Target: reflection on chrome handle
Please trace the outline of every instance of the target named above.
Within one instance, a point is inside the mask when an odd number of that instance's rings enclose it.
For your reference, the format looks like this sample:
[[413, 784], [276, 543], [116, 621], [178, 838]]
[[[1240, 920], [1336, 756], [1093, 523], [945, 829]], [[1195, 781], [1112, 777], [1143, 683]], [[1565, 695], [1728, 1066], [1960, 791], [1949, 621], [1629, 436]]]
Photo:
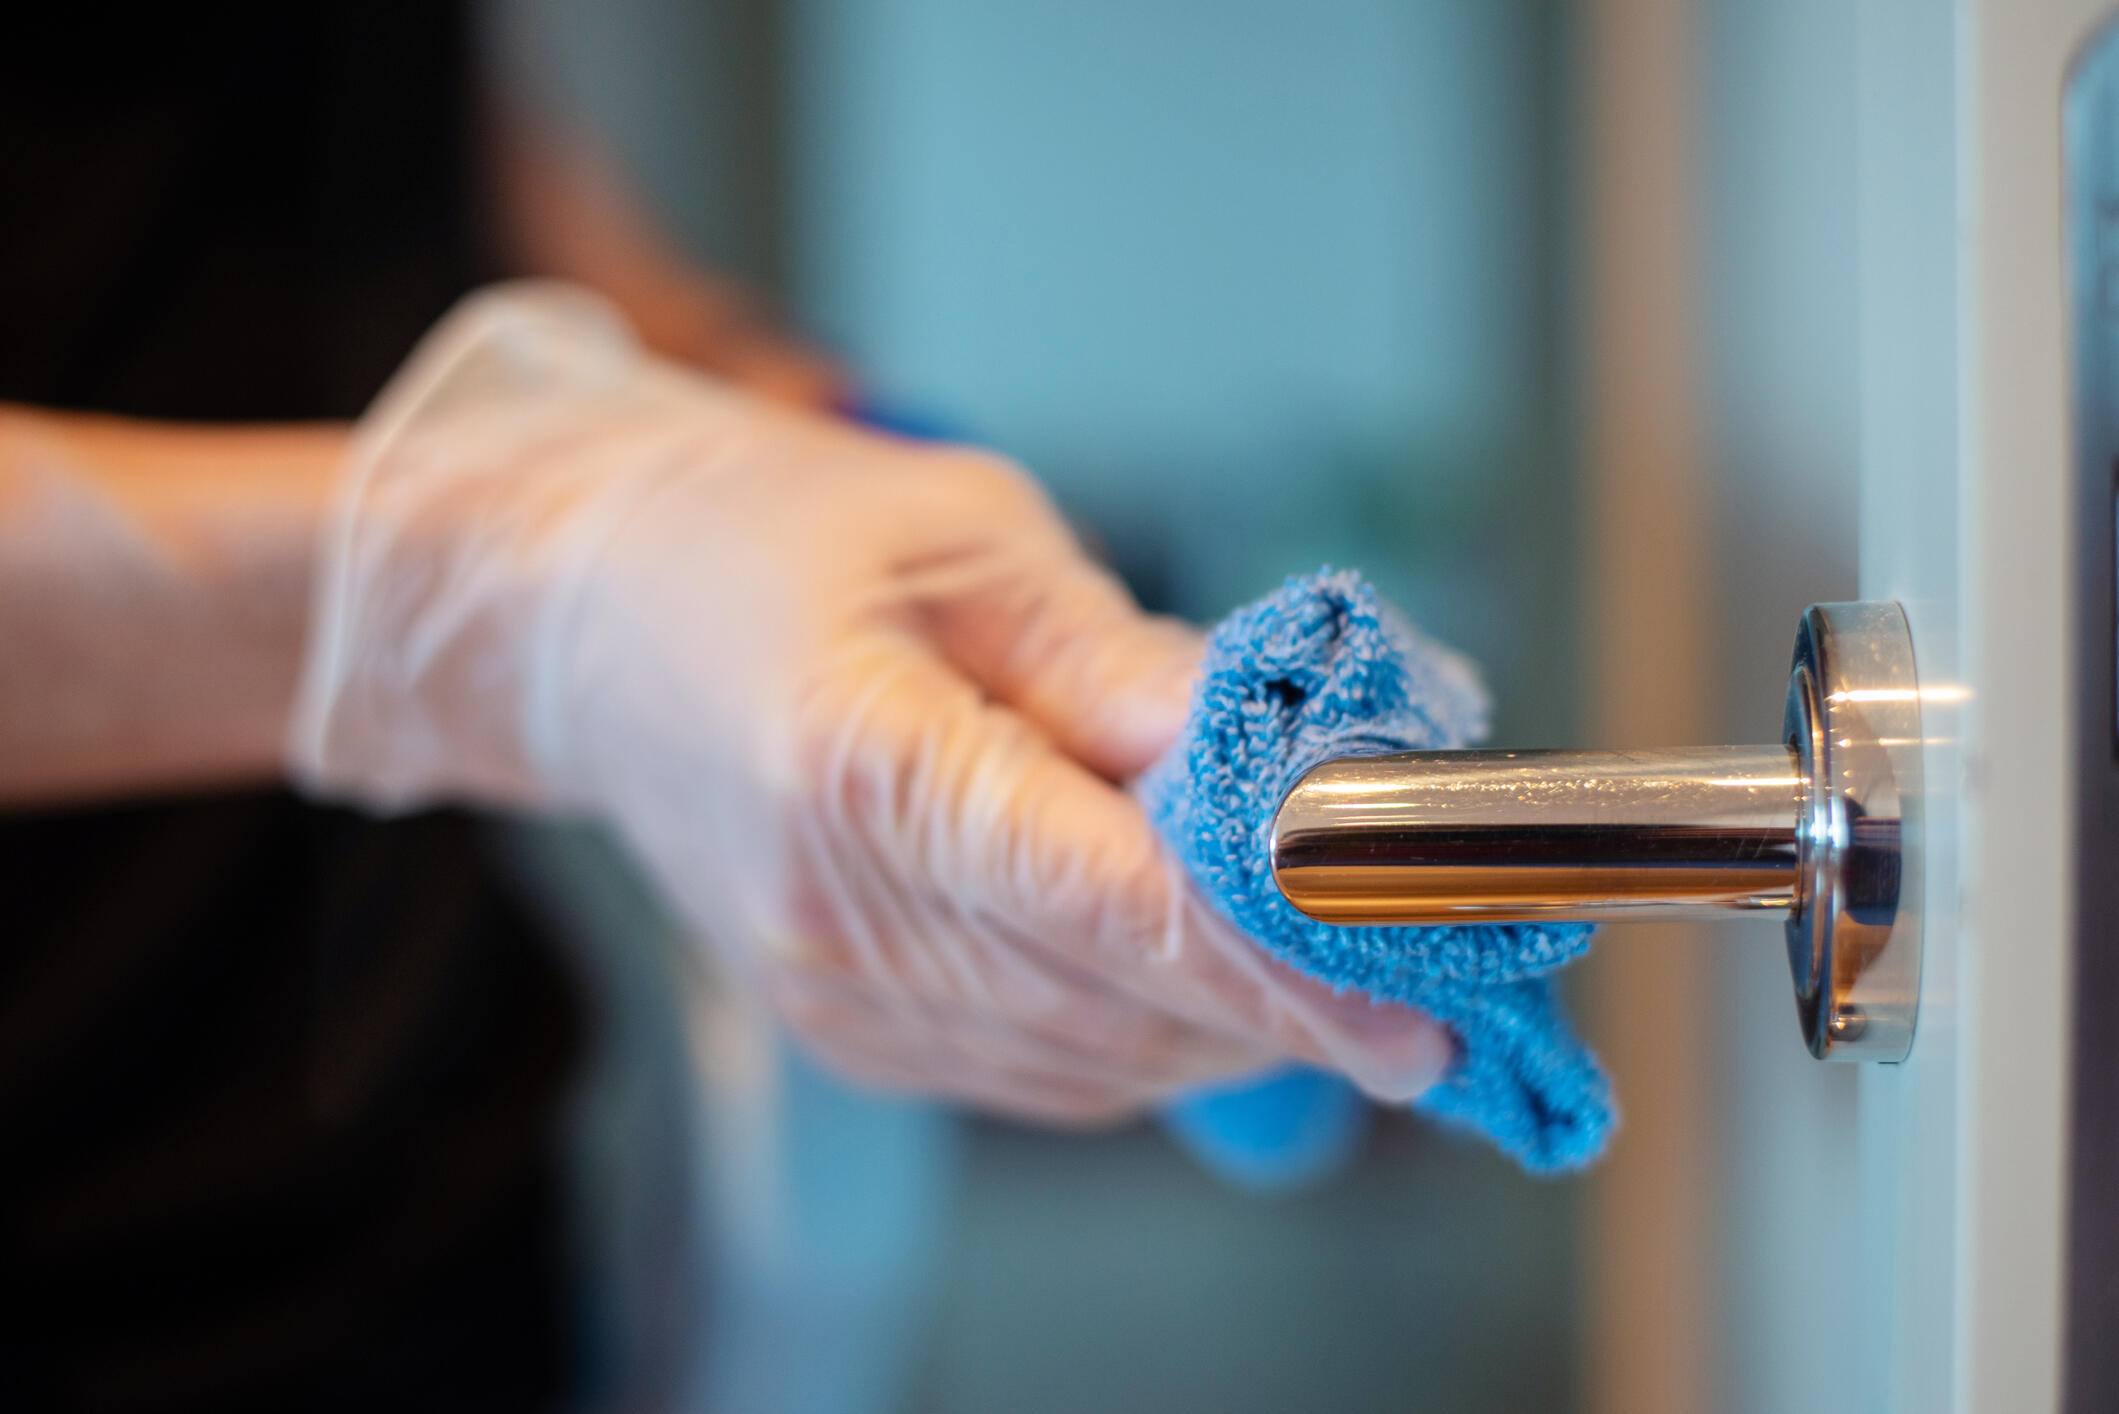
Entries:
[[1712, 918], [1730, 911], [1787, 913], [1795, 907], [1799, 871], [1799, 823], [1810, 792], [1795, 753], [1783, 746], [1640, 751], [1442, 751], [1332, 760], [1312, 770], [1290, 792], [1276, 816], [1270, 841], [1275, 881], [1293, 905], [1312, 917], [1335, 923], [1437, 923], [1553, 919]]

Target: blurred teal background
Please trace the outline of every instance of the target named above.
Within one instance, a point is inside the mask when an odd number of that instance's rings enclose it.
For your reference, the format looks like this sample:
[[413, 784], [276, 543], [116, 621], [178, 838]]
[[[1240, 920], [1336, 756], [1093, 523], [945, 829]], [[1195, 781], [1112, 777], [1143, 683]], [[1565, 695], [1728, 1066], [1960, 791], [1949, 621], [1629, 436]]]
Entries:
[[788, 17], [789, 295], [795, 311], [889, 395], [943, 411], [1040, 472], [1150, 598], [1207, 619], [1324, 560], [1358, 564], [1437, 631], [1472, 649], [1493, 673], [1507, 728], [1549, 739], [1566, 728], [1568, 553], [1560, 324], [1562, 53], [1556, 7], [1531, 2], [1106, 0], [1000, 5], [971, 0], [795, 0]]
[[[1205, 620], [1323, 561], [1362, 568], [1427, 627], [1484, 662], [1496, 694], [1499, 741], [1554, 745], [1577, 738], [1567, 282], [1566, 6], [1534, 0], [618, 0], [591, 13], [553, 0], [523, 0], [502, 24], [545, 29], [541, 82], [606, 133], [705, 257], [766, 287], [889, 399], [947, 420], [1031, 466], [1149, 602]], [[703, 1408], [963, 1411], [1565, 1410], [1575, 1405], [1578, 1189], [1528, 1180], [1491, 1154], [1392, 1117], [1341, 1180], [1270, 1202], [1219, 1189], [1149, 1125], [1100, 1136], [1052, 1135], [853, 1095], [765, 1042], [706, 1092], [697, 1126], [700, 1264], [716, 1309], [666, 1342], [705, 1361], [691, 1388]], [[693, 1182], [665, 1164], [661, 1179], [603, 1186], [644, 1195]]]

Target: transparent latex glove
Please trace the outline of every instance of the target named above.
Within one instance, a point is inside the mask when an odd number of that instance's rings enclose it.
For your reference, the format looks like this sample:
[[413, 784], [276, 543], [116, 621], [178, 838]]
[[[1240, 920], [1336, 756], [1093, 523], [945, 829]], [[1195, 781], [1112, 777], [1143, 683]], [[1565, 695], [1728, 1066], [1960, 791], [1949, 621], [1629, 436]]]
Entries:
[[1224, 923], [1184, 883], [1121, 782], [1175, 738], [1200, 645], [1188, 629], [1143, 615], [1110, 577], [1089, 563], [1033, 482], [991, 456], [886, 439], [759, 401], [644, 355], [612, 312], [588, 295], [549, 285], [505, 287], [470, 299], [432, 334], [364, 421], [324, 545], [311, 645], [290, 748], [294, 774], [316, 792], [393, 810], [447, 798], [586, 812], [613, 824], [689, 922], [817, 1054], [855, 1078], [1056, 1121], [1109, 1118], [1206, 1079], [1242, 1074], [1290, 1056], [1344, 1071], [1380, 1097], [1409, 1098], [1446, 1066], [1450, 1042], [1418, 1013], [1334, 994], [1283, 968]]

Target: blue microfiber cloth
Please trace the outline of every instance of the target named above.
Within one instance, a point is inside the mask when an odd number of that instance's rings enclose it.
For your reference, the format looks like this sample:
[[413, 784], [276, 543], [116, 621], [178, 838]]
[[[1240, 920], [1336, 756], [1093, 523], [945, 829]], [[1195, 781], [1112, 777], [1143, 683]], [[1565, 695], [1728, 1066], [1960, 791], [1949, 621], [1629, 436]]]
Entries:
[[1345, 926], [1310, 920], [1288, 904], [1271, 879], [1266, 844], [1278, 802], [1306, 769], [1331, 756], [1464, 746], [1486, 731], [1486, 698], [1468, 664], [1420, 636], [1355, 573], [1326, 571], [1289, 580], [1277, 592], [1233, 614], [1213, 632], [1185, 734], [1135, 785], [1142, 802], [1199, 886], [1230, 921], [1295, 968], [1331, 984], [1415, 1007], [1448, 1026], [1459, 1044], [1454, 1066], [1415, 1107], [1448, 1123], [1481, 1133], [1532, 1172], [1578, 1169], [1601, 1154], [1615, 1118], [1607, 1079], [1564, 1019], [1548, 973], [1585, 951], [1591, 929], [1585, 925]]
[[1338, 1172], [1355, 1155], [1369, 1127], [1369, 1104], [1361, 1094], [1339, 1077], [1307, 1067], [1289, 1066], [1263, 1077], [1195, 1091], [1165, 1106], [1161, 1116], [1166, 1130], [1199, 1164], [1232, 1186], [1259, 1193], [1279, 1193], [1305, 1187]]

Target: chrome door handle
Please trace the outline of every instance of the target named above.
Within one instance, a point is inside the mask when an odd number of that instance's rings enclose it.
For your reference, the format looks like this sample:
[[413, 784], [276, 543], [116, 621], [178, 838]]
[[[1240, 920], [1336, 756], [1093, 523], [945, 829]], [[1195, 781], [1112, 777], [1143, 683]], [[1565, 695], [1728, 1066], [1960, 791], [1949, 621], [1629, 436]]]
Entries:
[[1312, 918], [1350, 924], [1433, 924], [1537, 920], [1695, 919], [1754, 913], [1783, 915], [1797, 1004], [1807, 1046], [1819, 1058], [1897, 1061], [1910, 1049], [1918, 1004], [1921, 941], [1913, 867], [1920, 819], [1920, 699], [1910, 633], [1897, 603], [1812, 605], [1799, 625], [1779, 745], [1642, 751], [1449, 751], [1339, 758], [1312, 768], [1277, 809], [1270, 840], [1272, 875], [1288, 902]]

